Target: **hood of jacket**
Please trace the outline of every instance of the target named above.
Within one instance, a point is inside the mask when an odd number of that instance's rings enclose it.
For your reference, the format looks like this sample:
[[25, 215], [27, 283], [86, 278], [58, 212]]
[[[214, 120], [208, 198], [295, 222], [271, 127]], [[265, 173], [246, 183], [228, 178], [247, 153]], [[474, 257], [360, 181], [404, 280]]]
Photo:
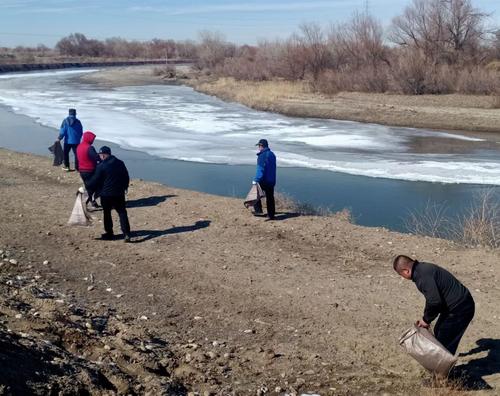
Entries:
[[70, 126], [71, 126], [75, 123], [76, 117], [75, 115], [70, 115], [67, 117], [67, 121]]
[[96, 137], [96, 136], [93, 132], [89, 131], [87, 131], [83, 133], [83, 137], [82, 141], [91, 145], [92, 145]]

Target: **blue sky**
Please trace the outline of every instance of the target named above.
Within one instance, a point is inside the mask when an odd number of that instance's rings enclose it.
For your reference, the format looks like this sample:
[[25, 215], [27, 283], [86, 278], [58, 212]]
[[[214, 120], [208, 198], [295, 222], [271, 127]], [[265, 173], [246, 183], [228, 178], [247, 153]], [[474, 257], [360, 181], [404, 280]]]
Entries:
[[[247, 0], [239, 1], [221, 0], [191, 1], [169, 0], [146, 0], [142, 1], [122, 0], [0, 0], [0, 46], [33, 45], [41, 43], [52, 46], [61, 38], [73, 32], [83, 33], [90, 38], [122, 37], [128, 39], [148, 40], [153, 38], [196, 39], [200, 30], [215, 30], [224, 34], [228, 40], [239, 43], [255, 44], [259, 39], [271, 39], [279, 37], [286, 37], [297, 29], [300, 24], [306, 22], [317, 22], [325, 26], [348, 19], [356, 11], [367, 9], [386, 25], [390, 23], [391, 18], [401, 12], [410, 0], [312, 0], [308, 1], [288, 0]], [[496, 26], [500, 26], [500, 0], [473, 0], [473, 4], [481, 10], [492, 14], [490, 24]]]

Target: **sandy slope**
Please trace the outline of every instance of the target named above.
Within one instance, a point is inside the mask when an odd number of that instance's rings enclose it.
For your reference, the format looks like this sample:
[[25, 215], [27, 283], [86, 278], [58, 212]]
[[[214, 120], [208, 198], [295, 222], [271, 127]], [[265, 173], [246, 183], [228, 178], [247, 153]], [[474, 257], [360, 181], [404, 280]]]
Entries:
[[[0, 249], [9, 251], [0, 269], [2, 284], [0, 291], [0, 341], [7, 344], [22, 331], [34, 342], [30, 351], [43, 349], [42, 340], [55, 333], [55, 354], [68, 363], [59, 365], [68, 378], [79, 378], [79, 386], [93, 389], [93, 393], [119, 391], [182, 393], [181, 389], [222, 394], [265, 394], [264, 390], [329, 394], [413, 394], [420, 390], [420, 368], [397, 346], [397, 336], [419, 316], [424, 302], [414, 285], [395, 276], [389, 262], [395, 253], [415, 254], [419, 259], [437, 262], [453, 271], [471, 290], [477, 303], [477, 315], [459, 350], [470, 351], [479, 339], [489, 339], [484, 350], [459, 359], [472, 372], [495, 388], [473, 394], [498, 394], [500, 387], [500, 317], [498, 271], [499, 251], [461, 248], [449, 242], [394, 233], [383, 229], [359, 227], [338, 219], [282, 214], [279, 221], [269, 222], [251, 216], [239, 200], [170, 188], [134, 180], [130, 189], [129, 212], [135, 243], [94, 241], [101, 232], [100, 213], [95, 213], [95, 225], [87, 228], [66, 227], [79, 177], [52, 167], [49, 159], [0, 150]], [[45, 306], [30, 286], [64, 294]], [[67, 342], [64, 335], [71, 329], [80, 328], [81, 342]], [[0, 350], [4, 364], [10, 364], [13, 357]], [[102, 317], [108, 318], [98, 330], [93, 324]], [[160, 348], [153, 354], [144, 347], [159, 340], [152, 348]], [[74, 313], [74, 307], [83, 307], [85, 314]], [[99, 372], [98, 380], [87, 373]], [[15, 266], [5, 260], [17, 259]]]

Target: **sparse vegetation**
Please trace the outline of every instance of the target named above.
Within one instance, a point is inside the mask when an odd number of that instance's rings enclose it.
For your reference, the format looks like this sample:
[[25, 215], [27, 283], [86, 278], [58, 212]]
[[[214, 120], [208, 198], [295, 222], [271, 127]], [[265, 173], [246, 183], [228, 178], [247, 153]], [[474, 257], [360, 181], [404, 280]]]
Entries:
[[164, 78], [175, 78], [177, 75], [177, 71], [175, 65], [164, 65], [166, 66], [159, 67], [155, 67], [153, 70], [153, 75], [157, 76], [161, 76]]
[[483, 246], [497, 249], [500, 245], [500, 206], [493, 190], [487, 190], [480, 194], [472, 201], [468, 210], [463, 214], [455, 218], [451, 218], [446, 215], [447, 209], [446, 204], [432, 204], [429, 202], [420, 210], [410, 212], [405, 222], [406, 227], [409, 232], [419, 235], [451, 239], [467, 246]]
[[446, 216], [447, 209], [444, 204], [433, 204], [429, 200], [421, 210], [410, 211], [407, 219], [405, 219], [405, 228], [410, 232], [417, 235], [422, 235], [434, 237], [445, 237], [449, 236], [449, 220]]
[[349, 209], [345, 208], [336, 212], [329, 208], [327, 208], [297, 201], [285, 193], [275, 193], [276, 207], [280, 210], [286, 210], [300, 215], [309, 216], [335, 217], [348, 222], [353, 223], [354, 219]]
[[212, 36], [202, 36], [202, 42], [209, 42], [211, 46], [203, 45], [203, 51], [198, 53], [199, 63], [205, 71], [217, 76], [232, 77], [238, 80], [263, 81], [278, 79], [308, 82], [315, 91], [327, 94], [335, 94], [340, 91], [389, 92], [417, 95], [454, 93], [492, 95], [500, 92], [500, 72], [489, 64], [500, 57], [500, 33], [493, 34], [485, 27], [487, 15], [473, 7], [470, 0], [413, 0], [401, 15], [394, 17], [386, 35], [381, 23], [367, 13], [356, 13], [349, 21], [334, 26], [327, 31], [314, 22], [300, 25], [299, 31], [286, 40], [261, 42], [258, 46], [235, 48], [219, 37], [216, 41]]

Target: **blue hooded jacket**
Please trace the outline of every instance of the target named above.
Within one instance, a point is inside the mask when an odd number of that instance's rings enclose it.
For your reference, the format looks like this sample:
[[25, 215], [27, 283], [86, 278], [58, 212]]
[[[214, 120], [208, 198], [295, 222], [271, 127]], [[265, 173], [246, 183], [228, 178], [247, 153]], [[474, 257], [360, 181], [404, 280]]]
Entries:
[[59, 139], [65, 138], [65, 144], [80, 144], [82, 138], [83, 130], [81, 122], [75, 116], [71, 115], [66, 118], [63, 121], [60, 128]]
[[269, 186], [275, 186], [276, 182], [276, 158], [273, 152], [269, 148], [265, 148], [265, 149], [258, 153], [257, 154], [257, 167], [256, 172], [255, 181], [261, 184]]

